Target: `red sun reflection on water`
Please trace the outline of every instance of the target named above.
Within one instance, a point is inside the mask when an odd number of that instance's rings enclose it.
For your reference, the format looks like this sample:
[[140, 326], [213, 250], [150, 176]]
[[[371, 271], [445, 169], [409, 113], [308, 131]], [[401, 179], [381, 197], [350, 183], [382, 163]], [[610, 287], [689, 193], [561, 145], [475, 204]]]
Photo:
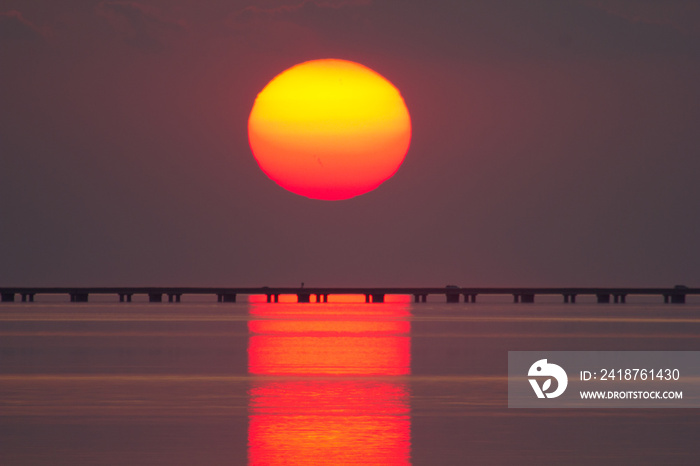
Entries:
[[381, 304], [251, 304], [249, 328], [249, 373], [259, 376], [252, 383], [250, 390], [248, 439], [250, 464], [330, 464], [369, 463], [393, 465], [410, 464], [410, 410], [408, 386], [400, 377], [410, 373], [410, 339], [409, 304], [405, 303]]

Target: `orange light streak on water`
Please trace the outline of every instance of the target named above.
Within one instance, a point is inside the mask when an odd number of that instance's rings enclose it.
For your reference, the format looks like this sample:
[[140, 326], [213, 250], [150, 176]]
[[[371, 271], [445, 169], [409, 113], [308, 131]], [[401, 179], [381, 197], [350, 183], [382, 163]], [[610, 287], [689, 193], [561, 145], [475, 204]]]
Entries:
[[[249, 464], [345, 464], [349, 463], [406, 464], [410, 463], [410, 410], [408, 385], [399, 377], [410, 373], [410, 328], [408, 304], [374, 304], [355, 306], [350, 310], [331, 304], [289, 306], [280, 304], [252, 304], [250, 313], [257, 318], [249, 322], [249, 373], [257, 375], [249, 390]], [[310, 306], [316, 309], [310, 317]]]

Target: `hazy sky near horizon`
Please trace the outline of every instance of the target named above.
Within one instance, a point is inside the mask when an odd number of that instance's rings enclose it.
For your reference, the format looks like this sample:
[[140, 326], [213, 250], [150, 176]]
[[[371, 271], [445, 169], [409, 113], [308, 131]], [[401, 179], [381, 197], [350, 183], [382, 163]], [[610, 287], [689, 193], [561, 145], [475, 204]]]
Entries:
[[[537, 286], [700, 286], [700, 6], [696, 1], [568, 0], [423, 1], [409, 0], [286, 1], [163, 0], [117, 1], [66, 0], [62, 1], [0, 1], [0, 285], [130, 285], [295, 286], [304, 281], [306, 285]], [[408, 155], [396, 175], [373, 192], [349, 200], [332, 202], [307, 199], [281, 189], [258, 168], [247, 143], [247, 119], [257, 93], [278, 73], [297, 63], [318, 58], [340, 58], [360, 62], [385, 76], [400, 89], [412, 118], [413, 136]]]

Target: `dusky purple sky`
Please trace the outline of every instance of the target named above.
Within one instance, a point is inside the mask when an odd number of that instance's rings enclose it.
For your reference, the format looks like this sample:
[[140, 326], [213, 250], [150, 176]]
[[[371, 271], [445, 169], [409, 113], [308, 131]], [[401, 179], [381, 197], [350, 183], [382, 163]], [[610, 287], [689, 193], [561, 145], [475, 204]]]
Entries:
[[[101, 285], [276, 286], [395, 286], [647, 286], [700, 285], [700, 5], [695, 1], [570, 0], [396, 1], [232, 1], [228, 0], [44, 1], [0, 1], [0, 285]], [[259, 169], [247, 144], [247, 119], [257, 93], [279, 72], [302, 61], [336, 57], [360, 62], [385, 76], [401, 90], [412, 117], [413, 138], [406, 160], [395, 176], [374, 191], [350, 200], [335, 202], [311, 200], [282, 190]]]

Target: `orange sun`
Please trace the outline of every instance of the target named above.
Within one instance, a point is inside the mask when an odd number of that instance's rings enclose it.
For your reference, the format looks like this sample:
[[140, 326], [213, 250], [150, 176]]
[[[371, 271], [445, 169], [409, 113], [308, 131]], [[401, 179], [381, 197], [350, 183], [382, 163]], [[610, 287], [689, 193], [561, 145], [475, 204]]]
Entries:
[[348, 199], [371, 191], [393, 175], [404, 160], [411, 138], [410, 116], [400, 93], [390, 82], [374, 71], [357, 63], [336, 59], [323, 59], [301, 63], [279, 74], [258, 94], [249, 118], [248, 130], [251, 149], [262, 170], [279, 185], [294, 193], [315, 199], [332, 200]]

